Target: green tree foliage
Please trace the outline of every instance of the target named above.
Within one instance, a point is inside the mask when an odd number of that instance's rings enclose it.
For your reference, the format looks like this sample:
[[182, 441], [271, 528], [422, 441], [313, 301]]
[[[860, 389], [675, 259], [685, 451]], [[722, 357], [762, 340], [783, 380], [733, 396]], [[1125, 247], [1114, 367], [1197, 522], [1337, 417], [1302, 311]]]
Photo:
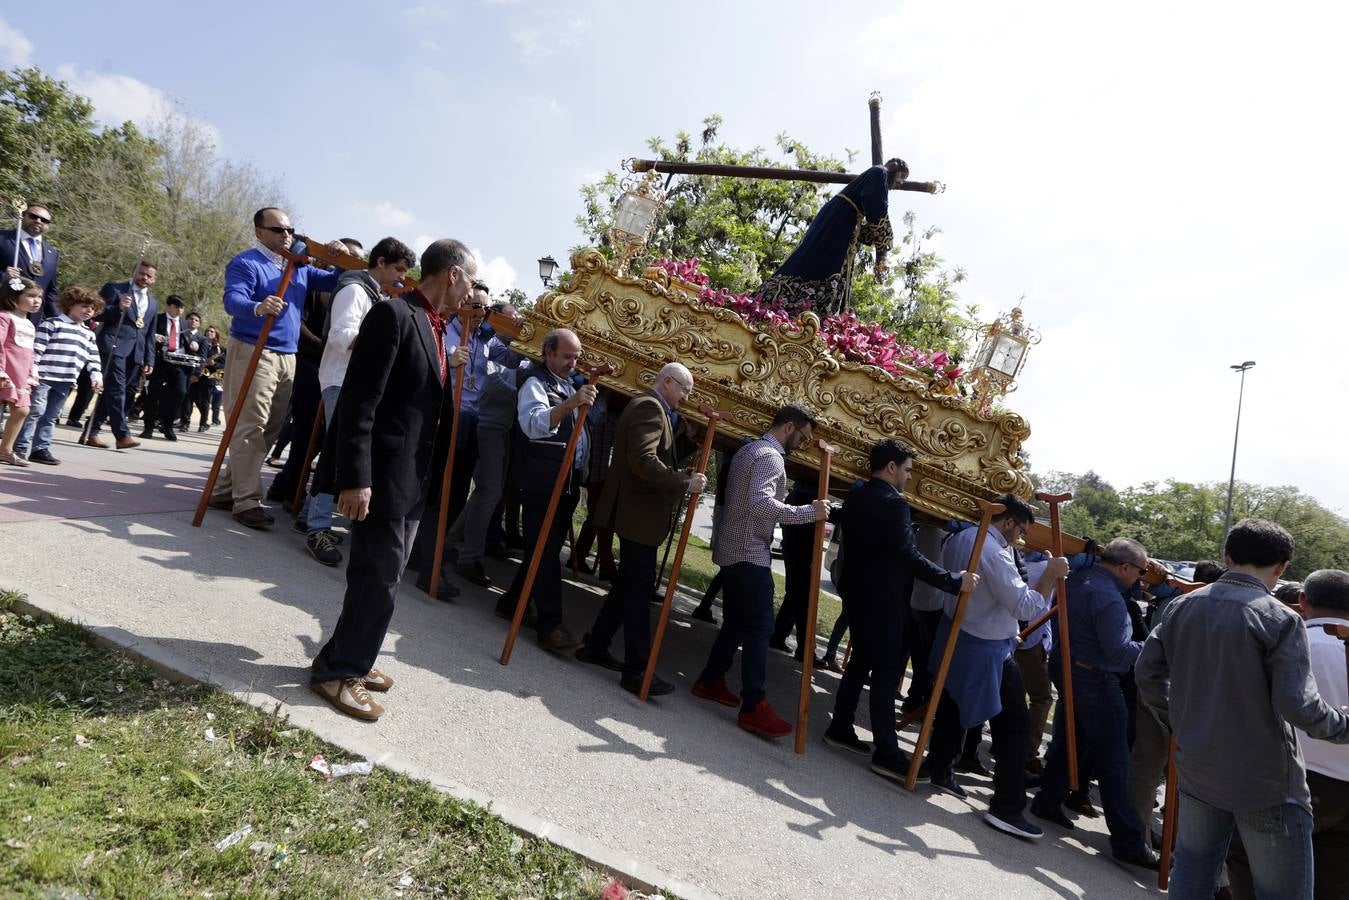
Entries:
[[[656, 258], [698, 258], [714, 286], [738, 292], [753, 290], [781, 264], [800, 241], [814, 215], [835, 191], [832, 186], [801, 182], [698, 176], [672, 176], [665, 181], [669, 194], [665, 213], [656, 224], [639, 267]], [[973, 322], [974, 308], [961, 309], [956, 287], [966, 276], [960, 268], [950, 269], [928, 245], [939, 229], [920, 227], [912, 211], [900, 216], [891, 208], [896, 232], [904, 231], [899, 245], [890, 255], [888, 272], [879, 280], [872, 272], [874, 257], [871, 248], [858, 249], [851, 307], [861, 319], [878, 322], [903, 340], [931, 350], [944, 349], [958, 358], [967, 353], [967, 329]], [[785, 134], [777, 135], [773, 154], [761, 147], [744, 150], [717, 141], [722, 118], [715, 115], [706, 118], [697, 137], [680, 130], [671, 144], [659, 136], [647, 140], [649, 151], [663, 160], [763, 167], [780, 167], [843, 172], [853, 166], [855, 154], [848, 150], [842, 158], [816, 153]], [[608, 254], [607, 235], [613, 205], [622, 191], [620, 173], [608, 172], [603, 179], [580, 189], [585, 211], [575, 220], [592, 244]], [[892, 194], [892, 202], [904, 195]]]
[[31, 67], [0, 74], [0, 150], [6, 162], [0, 170], [0, 192], [50, 204], [55, 222], [47, 237], [61, 250], [60, 287], [79, 284], [94, 287], [128, 278], [145, 240], [150, 241], [145, 254], [158, 265], [157, 295], [178, 294], [210, 324], [225, 325], [221, 301], [225, 262], [254, 242], [250, 214], [262, 205], [284, 205], [279, 190], [250, 168], [219, 159], [207, 128], [170, 110], [143, 132], [132, 123], [99, 130], [92, 118], [93, 106], [62, 83]]
[[[1072, 492], [1075, 500], [1063, 507], [1063, 526], [1066, 531], [1103, 542], [1118, 535], [1142, 541], [1153, 557], [1172, 560], [1193, 560], [1219, 558], [1223, 532], [1227, 486], [1225, 482], [1198, 484], [1172, 480], [1151, 482], [1119, 492], [1093, 472], [1082, 475], [1052, 471], [1036, 478], [1037, 488], [1051, 493]], [[1286, 528], [1293, 535], [1297, 550], [1287, 578], [1301, 578], [1319, 568], [1349, 569], [1349, 522], [1320, 504], [1317, 500], [1292, 486], [1266, 486], [1237, 481], [1234, 491], [1232, 521], [1252, 516], [1268, 519]]]

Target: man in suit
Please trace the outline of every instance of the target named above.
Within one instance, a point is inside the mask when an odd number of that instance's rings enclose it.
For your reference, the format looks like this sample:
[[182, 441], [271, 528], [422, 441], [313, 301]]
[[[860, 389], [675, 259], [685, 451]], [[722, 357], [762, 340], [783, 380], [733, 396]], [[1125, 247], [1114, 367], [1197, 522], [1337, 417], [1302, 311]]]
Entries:
[[914, 450], [890, 438], [875, 443], [870, 452], [871, 478], [851, 491], [843, 506], [844, 545], [841, 554], [840, 590], [852, 637], [853, 652], [839, 684], [832, 721], [824, 736], [824, 743], [863, 754], [873, 750], [854, 733], [854, 716], [864, 682], [870, 676], [870, 717], [875, 745], [870, 768], [877, 774], [899, 782], [906, 778], [908, 763], [897, 743], [895, 700], [904, 665], [903, 627], [915, 578], [951, 594], [976, 587], [980, 576], [967, 572], [952, 573], [926, 558], [918, 549], [909, 506], [901, 495], [914, 466]]
[[[7, 279], [20, 276], [32, 279], [43, 291], [43, 304], [39, 311], [29, 315], [35, 325], [47, 317], [54, 317], [60, 314], [57, 304], [57, 276], [60, 254], [44, 240], [44, 235], [52, 223], [52, 215], [48, 208], [39, 204], [29, 204], [22, 216], [22, 228], [0, 232], [0, 259], [5, 262]], [[18, 245], [17, 266], [13, 264], [16, 258], [16, 241]]]
[[[187, 380], [204, 362], [205, 342], [200, 336], [192, 337], [184, 324], [182, 298], [171, 294], [166, 300], [165, 311], [156, 316], [154, 341], [156, 346], [157, 359], [150, 385], [150, 397], [147, 401], [143, 416], [142, 440], [152, 438], [156, 420], [166, 440], [177, 441], [174, 423], [178, 421], [187, 388]], [[190, 354], [194, 361], [185, 362], [176, 354]]]
[[[650, 644], [650, 595], [656, 576], [658, 548], [670, 532], [681, 496], [704, 489], [706, 476], [680, 471], [672, 418], [693, 390], [693, 376], [685, 366], [672, 362], [663, 367], [650, 391], [628, 403], [618, 421], [612, 462], [595, 514], [600, 529], [611, 528], [619, 535], [621, 556], [618, 579], [576, 653], [576, 659], [621, 672], [621, 688], [639, 694], [648, 659]], [[607, 649], [621, 622], [624, 633], [624, 661], [620, 664]], [[673, 692], [674, 685], [654, 676], [649, 693], [659, 696]]]
[[141, 260], [131, 281], [105, 284], [100, 293], [107, 307], [99, 319], [98, 338], [99, 350], [107, 370], [103, 392], [93, 415], [88, 434], [81, 443], [107, 449], [108, 443], [98, 436], [104, 420], [109, 422], [118, 450], [138, 447], [140, 443], [131, 437], [127, 420], [127, 407], [137, 379], [152, 374], [155, 361], [154, 325], [157, 313], [157, 303], [148, 291], [157, 279], [157, 267], [152, 261]]
[[312, 664], [311, 689], [343, 713], [364, 720], [375, 720], [385, 711], [368, 693], [388, 691], [393, 681], [374, 667], [393, 612], [398, 588], [426, 498], [440, 419], [454, 414], [445, 385], [449, 365], [460, 366], [469, 356], [462, 348], [448, 359], [444, 349], [444, 318], [454, 314], [470, 294], [477, 266], [469, 249], [458, 240], [444, 239], [431, 243], [421, 255], [421, 286], [403, 297], [373, 305], [362, 321], [319, 467], [317, 488], [336, 494], [338, 511], [352, 520], [350, 554], [343, 608], [333, 633]]

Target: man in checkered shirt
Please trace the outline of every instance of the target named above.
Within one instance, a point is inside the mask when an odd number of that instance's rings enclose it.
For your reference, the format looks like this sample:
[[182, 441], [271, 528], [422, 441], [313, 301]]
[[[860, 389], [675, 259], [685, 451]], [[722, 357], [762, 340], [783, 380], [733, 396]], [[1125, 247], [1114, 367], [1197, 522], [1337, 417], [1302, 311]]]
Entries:
[[[692, 689], [693, 695], [730, 706], [741, 706], [737, 724], [750, 732], [773, 738], [789, 735], [793, 727], [775, 714], [765, 699], [766, 657], [773, 624], [774, 581], [772, 577], [770, 548], [776, 524], [804, 524], [827, 518], [828, 502], [822, 499], [798, 507], [782, 502], [787, 493], [785, 457], [811, 440], [815, 419], [799, 406], [787, 405], [778, 411], [767, 434], [739, 449], [731, 463], [725, 494], [726, 508], [713, 558], [724, 574], [724, 620], [705, 667]], [[738, 696], [728, 688], [724, 679], [742, 642], [742, 692]]]

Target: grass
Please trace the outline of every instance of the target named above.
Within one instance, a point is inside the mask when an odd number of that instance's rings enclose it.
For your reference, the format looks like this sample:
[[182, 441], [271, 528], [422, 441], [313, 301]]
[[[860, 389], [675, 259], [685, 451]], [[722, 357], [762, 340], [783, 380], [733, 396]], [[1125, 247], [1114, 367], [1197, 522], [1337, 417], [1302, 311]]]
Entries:
[[[307, 766], [316, 753], [333, 763], [352, 761], [348, 754], [305, 731], [210, 688], [169, 683], [141, 662], [92, 644], [83, 630], [69, 623], [40, 621], [11, 611], [17, 595], [0, 593], [0, 895], [26, 897], [72, 896], [360, 898], [406, 896], [492, 897], [599, 897], [610, 879], [579, 858], [545, 841], [520, 836], [485, 809], [453, 799], [426, 784], [385, 770], [328, 782]], [[247, 825], [253, 831], [228, 849], [216, 850], [217, 842]]]

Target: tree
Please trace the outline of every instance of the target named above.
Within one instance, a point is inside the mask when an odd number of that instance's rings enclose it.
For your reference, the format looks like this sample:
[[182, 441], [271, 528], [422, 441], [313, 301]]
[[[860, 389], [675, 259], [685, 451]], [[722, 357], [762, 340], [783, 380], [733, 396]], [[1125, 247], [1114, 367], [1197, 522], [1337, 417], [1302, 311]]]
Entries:
[[[737, 292], [752, 291], [779, 267], [801, 239], [812, 218], [831, 195], [832, 187], [813, 183], [700, 176], [671, 176], [665, 180], [669, 191], [665, 214], [658, 220], [649, 239], [647, 261], [653, 258], [699, 259], [713, 286]], [[959, 358], [967, 351], [965, 333], [975, 310], [961, 310], [955, 286], [966, 277], [961, 269], [948, 270], [938, 256], [923, 245], [939, 232], [936, 228], [921, 229], [912, 213], [903, 214], [906, 233], [900, 244], [903, 260], [878, 281], [872, 273], [872, 251], [859, 248], [851, 307], [861, 318], [879, 323], [901, 340], [931, 350], [946, 350]], [[716, 141], [723, 120], [716, 114], [705, 119], [697, 140], [681, 130], [671, 146], [658, 136], [646, 142], [652, 153], [665, 160], [765, 167], [771, 166], [844, 172], [854, 163], [854, 153], [845, 152], [845, 160], [817, 153], [783, 133], [776, 137], [777, 156], [758, 146], [746, 151]], [[584, 211], [576, 221], [592, 244], [608, 254], [607, 235], [613, 205], [622, 191], [620, 175], [610, 171], [601, 181], [582, 187]]]
[[0, 168], [0, 193], [45, 203], [59, 176], [62, 166], [83, 161], [96, 151], [98, 142], [92, 118], [93, 106], [87, 99], [72, 93], [63, 82], [47, 77], [36, 67], [0, 72], [0, 158], [5, 162]]

